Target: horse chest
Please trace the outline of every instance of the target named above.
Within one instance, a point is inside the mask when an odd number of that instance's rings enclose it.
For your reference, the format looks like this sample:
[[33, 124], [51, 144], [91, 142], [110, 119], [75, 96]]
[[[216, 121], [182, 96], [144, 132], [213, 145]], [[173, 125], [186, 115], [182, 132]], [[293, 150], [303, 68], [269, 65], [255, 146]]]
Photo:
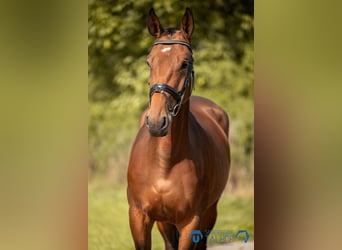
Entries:
[[189, 193], [184, 192], [184, 186], [180, 183], [167, 179], [160, 179], [156, 181], [147, 188], [142, 199], [142, 209], [152, 218], [156, 220], [175, 222], [182, 220], [192, 209], [191, 205], [193, 201], [194, 197]]

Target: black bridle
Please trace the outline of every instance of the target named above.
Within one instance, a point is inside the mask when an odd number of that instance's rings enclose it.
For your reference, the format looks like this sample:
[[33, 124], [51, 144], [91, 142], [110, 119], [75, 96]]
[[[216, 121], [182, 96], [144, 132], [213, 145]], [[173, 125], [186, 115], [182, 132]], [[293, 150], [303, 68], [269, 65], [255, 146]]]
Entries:
[[[156, 83], [151, 87], [149, 97], [149, 104], [151, 104], [151, 99], [153, 94], [156, 93], [160, 93], [164, 95], [167, 101], [167, 109], [170, 115], [175, 117], [178, 113], [183, 100], [184, 95], [191, 81], [190, 82], [191, 77], [194, 79], [193, 61], [190, 61], [188, 65], [188, 69], [186, 77], [183, 86], [182, 90], [179, 92], [165, 83]], [[175, 44], [179, 44], [187, 47], [190, 51], [192, 54], [192, 49], [190, 44], [186, 42], [175, 40], [166, 40], [162, 41], [158, 41], [154, 42], [154, 45], [162, 44], [166, 44], [170, 45]], [[168, 96], [165, 94], [168, 93], [176, 100], [176, 104], [173, 108], [172, 106]], [[192, 84], [192, 89], [194, 86], [194, 84]]]

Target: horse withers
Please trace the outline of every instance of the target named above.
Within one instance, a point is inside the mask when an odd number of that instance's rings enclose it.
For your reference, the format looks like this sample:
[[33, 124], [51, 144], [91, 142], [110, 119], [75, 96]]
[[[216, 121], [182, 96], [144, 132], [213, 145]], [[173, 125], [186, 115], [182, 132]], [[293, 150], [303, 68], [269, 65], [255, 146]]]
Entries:
[[136, 249], [151, 249], [151, 230], [155, 221], [165, 242], [165, 249], [206, 249], [206, 237], [195, 243], [190, 237], [192, 230], [201, 230], [203, 234], [214, 227], [217, 215], [217, 204], [227, 182], [230, 163], [230, 152], [228, 140], [229, 124], [228, 116], [222, 109], [212, 102], [202, 97], [190, 96], [194, 85], [193, 60], [190, 38], [194, 30], [194, 22], [191, 10], [187, 8], [182, 20], [182, 27], [180, 31], [173, 28], [163, 28], [153, 9], [149, 10], [148, 29], [151, 35], [156, 39], [147, 60], [150, 70], [149, 82], [150, 86], [149, 107], [142, 115], [139, 132], [132, 147], [128, 170], [128, 187], [127, 191], [129, 206], [129, 222]]

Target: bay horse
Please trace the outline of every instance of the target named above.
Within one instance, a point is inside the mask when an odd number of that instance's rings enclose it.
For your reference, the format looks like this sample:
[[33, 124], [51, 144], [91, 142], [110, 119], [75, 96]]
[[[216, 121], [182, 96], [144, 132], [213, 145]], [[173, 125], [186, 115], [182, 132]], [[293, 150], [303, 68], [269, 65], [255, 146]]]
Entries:
[[132, 148], [129, 162], [127, 179], [128, 183], [127, 192], [129, 207], [129, 219], [130, 227], [136, 249], [151, 249], [151, 231], [152, 227], [155, 221], [165, 243], [165, 249], [206, 249], [207, 242], [204, 236], [201, 241], [194, 243], [190, 236], [192, 230], [200, 230], [203, 234], [214, 227], [217, 215], [217, 204], [227, 182], [230, 165], [230, 152], [228, 140], [229, 124], [228, 116], [219, 106], [204, 98], [191, 96], [194, 81], [192, 49], [190, 39], [194, 29], [194, 20], [191, 10], [187, 8], [183, 17], [181, 31], [174, 28], [163, 28], [153, 9], [149, 10], [148, 29], [151, 35], [156, 39], [147, 60], [150, 71], [149, 86], [150, 84], [149, 106], [142, 114], [140, 122], [140, 128]]

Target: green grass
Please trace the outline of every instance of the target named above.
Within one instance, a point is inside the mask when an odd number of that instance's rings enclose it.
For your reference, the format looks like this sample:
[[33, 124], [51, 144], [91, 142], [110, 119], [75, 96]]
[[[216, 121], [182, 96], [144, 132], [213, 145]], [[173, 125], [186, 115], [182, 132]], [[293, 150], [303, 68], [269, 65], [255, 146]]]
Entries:
[[[131, 237], [128, 221], [128, 205], [126, 197], [126, 187], [117, 188], [90, 183], [88, 189], [88, 250], [116, 250], [133, 249], [133, 241]], [[240, 229], [246, 229], [251, 234], [251, 238], [254, 239], [254, 198], [250, 196], [236, 196], [228, 194], [224, 194], [219, 202], [218, 213], [218, 218], [214, 229], [221, 230], [232, 230], [235, 232]], [[164, 249], [163, 241], [155, 225], [152, 234], [152, 249]]]
[[225, 193], [221, 198], [218, 205], [218, 217], [215, 225], [214, 230], [232, 230], [236, 232], [241, 229], [247, 230], [249, 233], [252, 241], [254, 238], [254, 196], [242, 196], [232, 195]]

